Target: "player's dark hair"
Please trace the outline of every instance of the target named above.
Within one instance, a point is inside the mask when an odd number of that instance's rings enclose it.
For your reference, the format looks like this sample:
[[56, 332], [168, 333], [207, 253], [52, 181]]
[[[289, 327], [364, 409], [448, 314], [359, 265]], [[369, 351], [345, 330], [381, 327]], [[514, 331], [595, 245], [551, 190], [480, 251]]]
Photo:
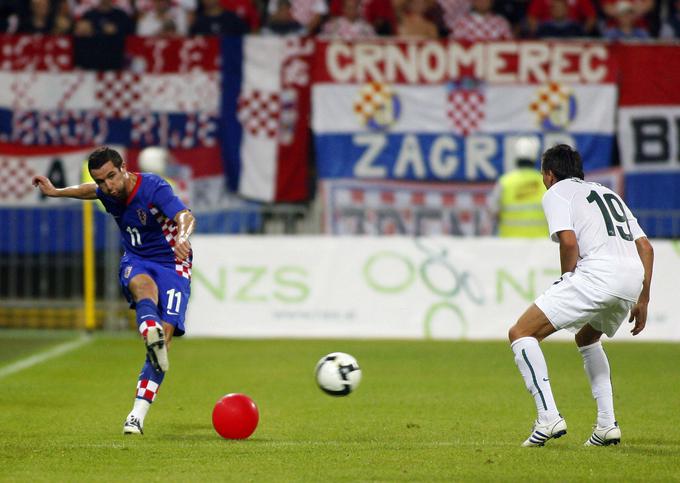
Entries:
[[87, 159], [88, 163], [88, 170], [98, 169], [108, 162], [111, 161], [116, 168], [120, 168], [123, 162], [121, 155], [117, 151], [105, 146], [98, 148], [91, 153], [90, 154]]
[[558, 144], [546, 150], [542, 157], [542, 172], [551, 171], [558, 181], [574, 177], [584, 180], [584, 176], [582, 159], [578, 151], [565, 144]]

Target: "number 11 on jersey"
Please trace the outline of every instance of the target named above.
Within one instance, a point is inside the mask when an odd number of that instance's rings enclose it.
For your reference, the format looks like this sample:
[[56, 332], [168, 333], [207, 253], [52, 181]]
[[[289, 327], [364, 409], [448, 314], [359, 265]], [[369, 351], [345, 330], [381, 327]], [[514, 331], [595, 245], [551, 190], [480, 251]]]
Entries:
[[136, 246], [141, 246], [141, 237], [140, 233], [138, 229], [133, 227], [127, 226], [126, 231], [130, 234], [131, 240], [131, 244], [134, 248]]

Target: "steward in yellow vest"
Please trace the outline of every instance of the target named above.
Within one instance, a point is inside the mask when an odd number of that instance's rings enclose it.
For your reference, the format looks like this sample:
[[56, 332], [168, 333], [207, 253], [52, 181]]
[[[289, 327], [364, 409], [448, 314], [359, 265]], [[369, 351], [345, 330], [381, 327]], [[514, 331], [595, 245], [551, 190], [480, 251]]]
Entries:
[[497, 187], [500, 191], [499, 195], [498, 218], [498, 236], [503, 237], [516, 237], [535, 238], [548, 236], [548, 227], [542, 207], [542, 198], [546, 190], [543, 181], [542, 174], [533, 167], [529, 167], [521, 163], [518, 169], [505, 174], [499, 178]]

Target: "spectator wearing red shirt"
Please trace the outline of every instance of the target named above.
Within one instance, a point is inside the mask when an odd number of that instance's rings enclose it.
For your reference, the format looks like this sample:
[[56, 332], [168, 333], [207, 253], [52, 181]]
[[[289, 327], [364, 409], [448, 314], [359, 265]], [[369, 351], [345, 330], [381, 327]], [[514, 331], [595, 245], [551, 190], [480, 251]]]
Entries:
[[493, 0], [472, 0], [471, 4], [472, 8], [470, 12], [456, 19], [453, 24], [453, 31], [451, 35], [455, 40], [472, 42], [483, 41], [508, 40], [513, 38], [512, 32], [509, 22], [503, 17], [492, 12]]
[[[359, 3], [359, 8], [361, 15], [367, 22], [371, 24], [378, 35], [391, 35], [397, 32], [397, 18], [393, 4], [391, 0], [361, 0]], [[330, 15], [337, 16], [341, 15], [343, 7], [343, 0], [331, 0], [330, 5]]]
[[[567, 0], [568, 13], [567, 17], [572, 20], [581, 24], [587, 35], [594, 35], [597, 22], [597, 14], [591, 0]], [[530, 35], [534, 35], [540, 22], [548, 21], [551, 17], [550, 4], [550, 0], [531, 0], [527, 13], [527, 21]]]

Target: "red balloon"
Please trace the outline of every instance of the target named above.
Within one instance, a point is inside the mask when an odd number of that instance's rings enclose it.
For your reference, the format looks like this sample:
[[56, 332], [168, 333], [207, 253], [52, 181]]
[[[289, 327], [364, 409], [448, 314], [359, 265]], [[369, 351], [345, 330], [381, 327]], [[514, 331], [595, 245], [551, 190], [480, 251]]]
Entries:
[[259, 412], [255, 403], [247, 395], [236, 393], [232, 393], [224, 396], [217, 401], [212, 413], [212, 422], [215, 429], [220, 436], [227, 439], [244, 439], [249, 437], [256, 429], [259, 419]]

